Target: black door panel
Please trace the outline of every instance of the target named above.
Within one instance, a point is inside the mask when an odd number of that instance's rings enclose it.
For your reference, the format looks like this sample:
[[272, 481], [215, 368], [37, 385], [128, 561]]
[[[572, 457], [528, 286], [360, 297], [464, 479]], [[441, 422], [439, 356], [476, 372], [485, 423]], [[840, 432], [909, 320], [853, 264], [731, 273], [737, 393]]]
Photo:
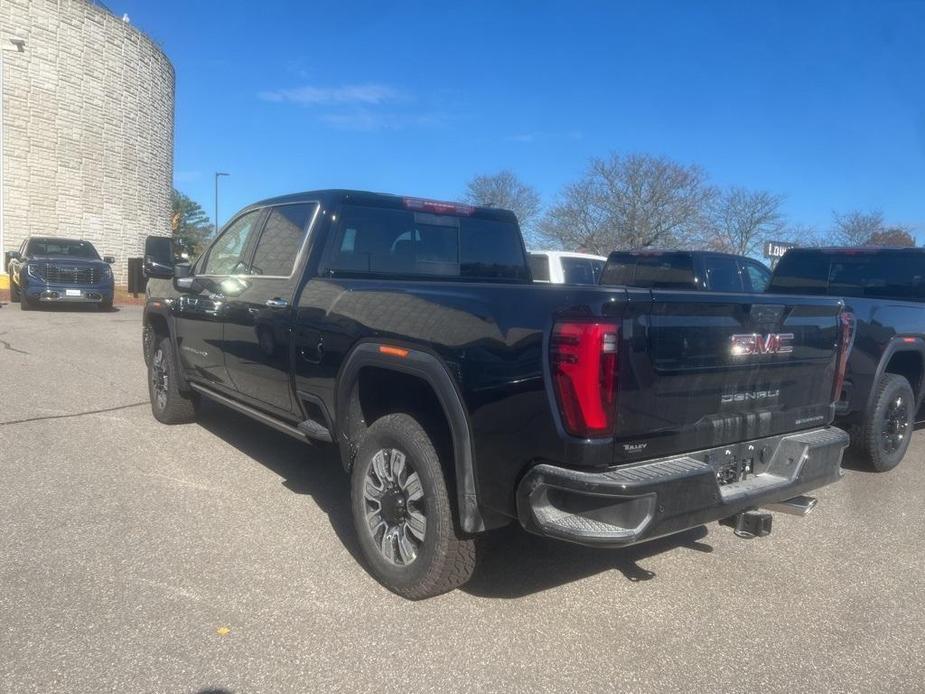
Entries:
[[246, 278], [238, 278], [242, 286], [233, 297], [228, 297], [224, 317], [224, 341], [225, 363], [232, 382], [242, 395], [287, 412], [295, 412], [290, 375], [292, 316], [291, 302], [301, 276], [302, 256], [309, 227], [317, 208], [315, 203], [275, 206], [269, 212], [248, 266], [251, 272]]
[[222, 324], [224, 308], [223, 298], [207, 290], [196, 293], [182, 294], [176, 301], [174, 310], [177, 323], [177, 346], [182, 367], [190, 375], [212, 383], [228, 385], [229, 381], [222, 353]]

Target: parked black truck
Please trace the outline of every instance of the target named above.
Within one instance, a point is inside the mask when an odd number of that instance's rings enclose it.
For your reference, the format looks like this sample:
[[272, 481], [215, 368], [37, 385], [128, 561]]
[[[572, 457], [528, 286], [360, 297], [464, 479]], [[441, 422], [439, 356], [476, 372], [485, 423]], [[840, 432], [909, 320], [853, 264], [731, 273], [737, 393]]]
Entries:
[[764, 292], [771, 276], [770, 268], [754, 259], [738, 255], [709, 251], [643, 249], [632, 251], [616, 251], [610, 254], [601, 273], [599, 284], [607, 286], [630, 286], [647, 288], [682, 289], [701, 291], [745, 292]]
[[890, 470], [900, 463], [908, 447], [915, 417], [923, 398], [923, 366], [925, 362], [925, 248], [807, 248], [787, 250], [775, 269], [767, 291], [780, 294], [821, 295], [843, 298], [857, 322], [855, 339], [842, 392], [836, 407], [836, 422], [851, 433], [851, 453], [878, 471]]
[[838, 479], [847, 434], [830, 426], [850, 340], [840, 301], [825, 297], [724, 294], [533, 284], [516, 218], [508, 211], [371, 193], [335, 190], [305, 193], [260, 202], [237, 213], [195, 265], [173, 265], [167, 242], [153, 238], [145, 255], [149, 280], [143, 326], [153, 415], [166, 424], [192, 421], [201, 397], [210, 398], [301, 440], [333, 441], [351, 478], [352, 510], [363, 555], [373, 575], [388, 588], [411, 599], [431, 596], [465, 583], [476, 565], [474, 535], [516, 521], [532, 532], [589, 545], [626, 546], [723, 518], [745, 537], [770, 531], [768, 506], [803, 514], [815, 501], [802, 494]]

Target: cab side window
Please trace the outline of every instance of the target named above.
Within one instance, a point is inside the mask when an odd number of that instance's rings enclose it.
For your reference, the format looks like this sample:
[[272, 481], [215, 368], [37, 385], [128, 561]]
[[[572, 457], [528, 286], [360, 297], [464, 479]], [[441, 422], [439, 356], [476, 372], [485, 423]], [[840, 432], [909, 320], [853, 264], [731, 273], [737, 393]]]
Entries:
[[549, 282], [550, 280], [549, 260], [548, 256], [544, 254], [530, 253], [528, 256], [528, 261], [534, 281]]
[[231, 224], [214, 243], [210, 249], [201, 274], [212, 275], [248, 274], [245, 255], [247, 251], [250, 238], [261, 215], [262, 210], [255, 210], [240, 217]]
[[268, 276], [287, 277], [292, 274], [308, 230], [308, 226], [315, 211], [316, 204], [307, 204], [284, 205], [272, 209], [258, 241], [251, 267], [252, 274]]
[[770, 281], [771, 273], [767, 267], [760, 263], [749, 261], [743, 261], [743, 279], [745, 280], [746, 290], [757, 293], [764, 293]]
[[703, 260], [708, 288], [712, 291], [733, 292], [739, 292], [743, 290], [742, 281], [736, 260], [730, 257], [714, 256], [708, 256]]

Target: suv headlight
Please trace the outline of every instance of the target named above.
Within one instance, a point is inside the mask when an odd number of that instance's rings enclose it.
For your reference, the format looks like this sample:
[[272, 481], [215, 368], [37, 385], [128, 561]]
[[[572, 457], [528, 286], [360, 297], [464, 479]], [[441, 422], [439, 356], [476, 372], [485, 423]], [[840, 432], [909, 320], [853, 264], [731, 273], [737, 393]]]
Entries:
[[107, 264], [102, 267], [101, 277], [104, 279], [110, 279], [113, 275], [111, 267]]
[[45, 278], [40, 274], [37, 266], [32, 264], [26, 265], [26, 271], [28, 276], [34, 279], [44, 282]]

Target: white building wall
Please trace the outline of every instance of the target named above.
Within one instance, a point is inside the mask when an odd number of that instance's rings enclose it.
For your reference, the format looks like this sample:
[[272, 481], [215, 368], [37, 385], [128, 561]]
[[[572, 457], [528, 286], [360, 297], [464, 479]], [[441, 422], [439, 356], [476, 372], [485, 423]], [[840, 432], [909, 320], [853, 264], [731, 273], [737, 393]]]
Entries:
[[4, 164], [3, 168], [5, 237], [3, 250], [14, 250], [29, 235], [59, 235], [93, 241], [101, 255], [115, 255], [116, 282], [124, 284], [127, 258], [141, 256], [145, 235], [170, 233], [170, 198], [173, 163], [174, 70], [163, 51], [135, 27], [87, 0], [0, 0], [0, 36], [19, 36], [27, 40], [25, 53], [4, 52]]

